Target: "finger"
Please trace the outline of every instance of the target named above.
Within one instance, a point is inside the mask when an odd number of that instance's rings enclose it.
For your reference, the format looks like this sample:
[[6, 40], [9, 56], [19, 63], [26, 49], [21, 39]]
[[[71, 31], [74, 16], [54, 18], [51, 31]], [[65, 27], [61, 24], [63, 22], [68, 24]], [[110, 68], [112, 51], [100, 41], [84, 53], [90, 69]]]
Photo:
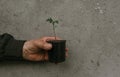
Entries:
[[52, 48], [52, 44], [45, 42], [42, 40], [38, 41], [35, 41], [35, 44], [38, 48], [46, 50], [50, 50]]
[[44, 45], [41, 47], [41, 48], [45, 50], [50, 50], [52, 48], [52, 44], [46, 42], [42, 44]]
[[[46, 50], [50, 50], [52, 48], [52, 44], [48, 43], [47, 41], [55, 40], [55, 37], [44, 37], [42, 40], [43, 44], [41, 44], [41, 48]], [[60, 40], [60, 38], [56, 37], [56, 40]]]
[[68, 57], [68, 48], [66, 48], [65, 51], [66, 51], [65, 56]]
[[29, 60], [32, 61], [43, 61], [44, 59], [44, 55], [42, 54], [31, 54], [33, 55], [29, 55]]
[[65, 55], [65, 57], [68, 57], [68, 52], [66, 52]]
[[49, 60], [48, 56], [48, 52], [46, 50], [44, 54], [41, 54], [37, 53], [39, 54], [34, 54], [30, 55], [32, 61], [48, 61]]
[[68, 48], [65, 48], [65, 51], [68, 51]]

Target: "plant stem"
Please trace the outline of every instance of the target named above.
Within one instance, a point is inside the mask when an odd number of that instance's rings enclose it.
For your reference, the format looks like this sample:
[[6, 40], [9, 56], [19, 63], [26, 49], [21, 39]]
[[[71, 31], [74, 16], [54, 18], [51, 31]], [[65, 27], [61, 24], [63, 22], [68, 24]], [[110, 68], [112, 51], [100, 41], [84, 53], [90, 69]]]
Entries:
[[55, 25], [53, 23], [53, 31], [55, 39], [56, 41], [56, 36]]

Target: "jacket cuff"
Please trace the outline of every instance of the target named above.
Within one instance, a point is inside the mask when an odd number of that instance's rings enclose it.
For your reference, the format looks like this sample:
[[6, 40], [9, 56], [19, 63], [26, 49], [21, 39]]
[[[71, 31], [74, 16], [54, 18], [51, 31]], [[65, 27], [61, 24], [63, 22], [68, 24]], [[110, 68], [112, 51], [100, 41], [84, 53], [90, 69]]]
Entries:
[[9, 60], [23, 60], [22, 54], [23, 50], [23, 46], [25, 42], [25, 40], [20, 40], [10, 39], [8, 43], [5, 47], [4, 59]]

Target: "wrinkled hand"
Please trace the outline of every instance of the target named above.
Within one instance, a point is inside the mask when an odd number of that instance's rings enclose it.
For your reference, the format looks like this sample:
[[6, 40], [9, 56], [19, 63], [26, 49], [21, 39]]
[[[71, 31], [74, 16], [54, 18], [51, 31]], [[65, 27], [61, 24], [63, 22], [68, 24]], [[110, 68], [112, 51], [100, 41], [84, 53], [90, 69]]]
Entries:
[[[55, 37], [44, 37], [42, 38], [33, 40], [27, 41], [24, 43], [23, 50], [23, 58], [30, 61], [48, 61], [49, 60], [48, 55], [49, 50], [53, 47], [52, 46], [49, 42], [48, 44], [47, 41], [54, 40], [55, 40]], [[68, 55], [68, 51], [67, 53], [68, 49], [66, 47], [66, 56]], [[59, 40], [61, 39], [57, 37], [57, 40]]]

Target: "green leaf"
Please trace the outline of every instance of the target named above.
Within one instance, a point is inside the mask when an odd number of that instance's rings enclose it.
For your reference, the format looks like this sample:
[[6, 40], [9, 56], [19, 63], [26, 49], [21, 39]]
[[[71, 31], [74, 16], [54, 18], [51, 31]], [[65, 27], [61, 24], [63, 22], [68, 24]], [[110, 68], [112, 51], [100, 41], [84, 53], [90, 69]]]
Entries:
[[58, 20], [57, 20], [53, 22], [55, 22], [55, 23], [59, 24]]
[[52, 18], [48, 18], [46, 21], [50, 23], [54, 22], [53, 21]]

